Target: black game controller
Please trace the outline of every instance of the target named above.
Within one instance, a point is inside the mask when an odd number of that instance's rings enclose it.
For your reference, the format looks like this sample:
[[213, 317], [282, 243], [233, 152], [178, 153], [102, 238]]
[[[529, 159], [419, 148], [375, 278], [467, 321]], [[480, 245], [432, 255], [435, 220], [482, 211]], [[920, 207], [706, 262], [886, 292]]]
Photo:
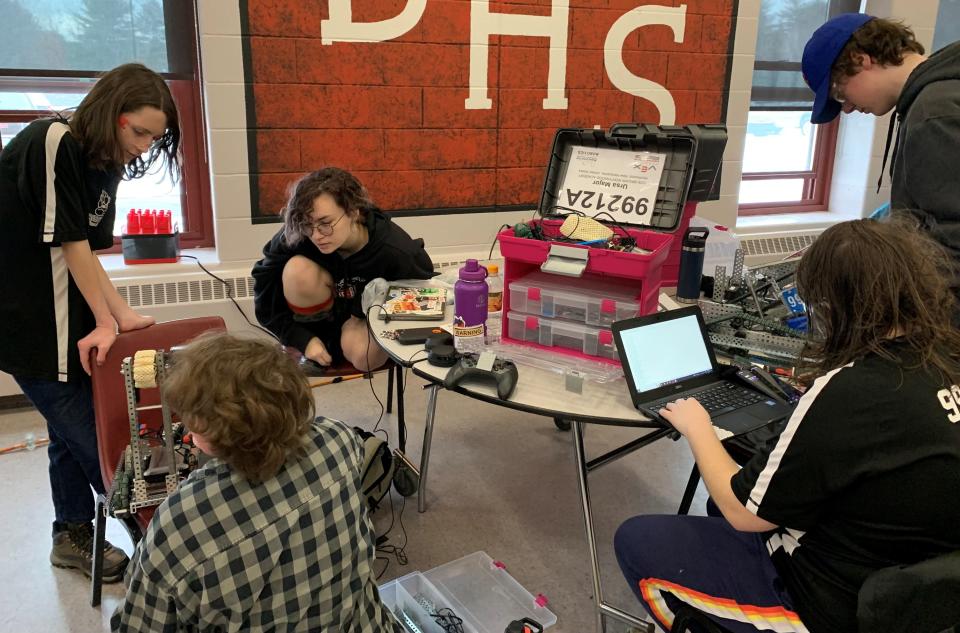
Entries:
[[444, 388], [451, 388], [460, 384], [464, 379], [476, 377], [492, 379], [496, 382], [498, 397], [502, 400], [507, 400], [515, 389], [518, 377], [518, 371], [516, 365], [511, 361], [497, 357], [490, 372], [477, 367], [478, 353], [468, 353], [461, 356], [457, 363], [453, 365], [444, 380]]

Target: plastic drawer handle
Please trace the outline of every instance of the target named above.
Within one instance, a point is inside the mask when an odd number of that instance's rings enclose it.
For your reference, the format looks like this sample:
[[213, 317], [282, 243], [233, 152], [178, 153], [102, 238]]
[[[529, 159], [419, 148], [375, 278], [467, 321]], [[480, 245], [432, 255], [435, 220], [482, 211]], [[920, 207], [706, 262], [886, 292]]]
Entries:
[[527, 296], [528, 300], [535, 301], [541, 301], [541, 289], [537, 287], [530, 287], [527, 291]]
[[539, 323], [537, 318], [532, 316], [526, 316], [525, 323], [526, 329], [533, 330], [539, 329]]
[[611, 331], [601, 330], [598, 334], [598, 340], [601, 345], [608, 346], [613, 343], [613, 336]]
[[616, 313], [616, 302], [611, 299], [601, 299], [600, 309], [602, 313], [611, 314]]

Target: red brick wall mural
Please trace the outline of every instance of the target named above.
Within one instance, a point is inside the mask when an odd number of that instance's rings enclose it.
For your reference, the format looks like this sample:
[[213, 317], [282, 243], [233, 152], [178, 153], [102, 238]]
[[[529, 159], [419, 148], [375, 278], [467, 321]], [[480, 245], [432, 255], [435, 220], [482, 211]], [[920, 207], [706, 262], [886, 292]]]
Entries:
[[302, 174], [325, 165], [336, 165], [355, 172], [381, 207], [388, 210], [512, 209], [538, 202], [553, 136], [558, 127], [608, 127], [615, 122], [712, 123], [724, 120], [736, 5], [735, 0], [323, 0], [247, 0], [241, 3], [247, 83], [247, 102], [254, 222], [274, 220], [284, 201], [287, 186]]

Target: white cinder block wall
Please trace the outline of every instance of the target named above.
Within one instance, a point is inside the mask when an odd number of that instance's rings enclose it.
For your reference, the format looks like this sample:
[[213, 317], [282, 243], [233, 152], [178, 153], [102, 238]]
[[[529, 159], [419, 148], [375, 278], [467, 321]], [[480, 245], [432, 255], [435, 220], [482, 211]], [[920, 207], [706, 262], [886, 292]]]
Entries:
[[[238, 3], [215, 0], [198, 0], [201, 60], [210, 164], [216, 248], [200, 255], [214, 272], [248, 270], [278, 225], [252, 225], [250, 211], [244, 83]], [[739, 0], [727, 114], [729, 138], [724, 157], [720, 200], [700, 205], [699, 215], [735, 228], [740, 235], [779, 235], [814, 228], [821, 228], [839, 220], [861, 217], [889, 198], [889, 181], [877, 194], [875, 185], [879, 173], [888, 119], [856, 114], [844, 117], [841, 126], [829, 212], [737, 219], [737, 203], [761, 0]], [[528, 217], [528, 213], [513, 213], [402, 218], [398, 222], [413, 235], [423, 236], [434, 260], [462, 259], [465, 255], [485, 257], [498, 226]], [[863, 0], [864, 11], [875, 15], [900, 18], [912, 26], [925, 46], [931, 46], [939, 2], [935, 0]], [[103, 261], [114, 279], [121, 284], [147, 278], [169, 281], [198, 272], [194, 263], [124, 268], [118, 256], [106, 256]], [[153, 310], [163, 319], [195, 315], [200, 306], [225, 316], [233, 327], [242, 324], [229, 301]], [[8, 375], [0, 373], [0, 396], [20, 393]]]

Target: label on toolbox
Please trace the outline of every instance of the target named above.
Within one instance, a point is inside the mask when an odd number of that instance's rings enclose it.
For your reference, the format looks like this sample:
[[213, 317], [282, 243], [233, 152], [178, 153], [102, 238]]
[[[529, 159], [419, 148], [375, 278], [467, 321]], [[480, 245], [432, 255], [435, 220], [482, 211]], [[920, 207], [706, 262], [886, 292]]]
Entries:
[[645, 151], [626, 151], [617, 149], [575, 146], [571, 150], [570, 160], [559, 191], [558, 203], [569, 210], [583, 213], [588, 216], [594, 216], [599, 213], [608, 214], [615, 222], [632, 225], [649, 224], [648, 219], [655, 204], [665, 161], [665, 154]]

